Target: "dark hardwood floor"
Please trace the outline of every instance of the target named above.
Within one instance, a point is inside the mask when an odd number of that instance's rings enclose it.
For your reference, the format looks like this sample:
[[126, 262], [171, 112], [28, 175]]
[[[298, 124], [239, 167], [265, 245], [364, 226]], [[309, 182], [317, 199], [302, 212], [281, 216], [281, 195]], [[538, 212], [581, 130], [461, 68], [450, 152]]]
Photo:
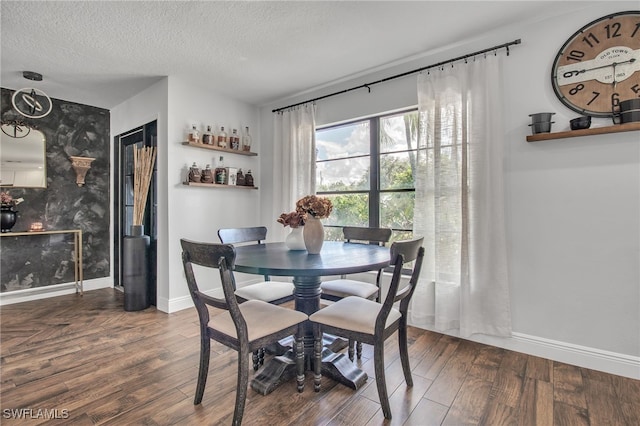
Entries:
[[[71, 295], [0, 307], [1, 335], [1, 424], [209, 425], [230, 424], [234, 405], [236, 376], [236, 353], [214, 342], [208, 382], [202, 405], [193, 406], [199, 354], [199, 333], [197, 317], [194, 308], [167, 315], [152, 308], [139, 312], [124, 312], [123, 294], [110, 288], [88, 292], [82, 297]], [[361, 365], [370, 377], [363, 389], [354, 391], [324, 377], [321, 393], [313, 393], [313, 378], [308, 372], [305, 392], [297, 394], [294, 380], [285, 384], [266, 397], [249, 390], [244, 419], [245, 425], [370, 425], [387, 424], [412, 425], [640, 425], [640, 381], [568, 365], [422, 330], [410, 328], [410, 352], [414, 386], [408, 389], [404, 382], [395, 338], [386, 344], [387, 377], [393, 420], [385, 422], [378, 401], [374, 377], [371, 347], [366, 346]]]

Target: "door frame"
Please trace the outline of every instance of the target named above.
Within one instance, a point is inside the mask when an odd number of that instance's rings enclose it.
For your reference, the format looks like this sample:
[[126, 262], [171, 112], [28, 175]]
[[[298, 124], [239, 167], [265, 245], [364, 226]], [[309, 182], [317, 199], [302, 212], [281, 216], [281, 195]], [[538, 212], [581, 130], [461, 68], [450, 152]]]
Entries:
[[[124, 236], [128, 235], [131, 217], [127, 215], [126, 189], [127, 157], [127, 148], [135, 145], [139, 147], [147, 146], [152, 147], [157, 147], [157, 119], [141, 126], [132, 129], [114, 137], [114, 151], [113, 155], [114, 173], [113, 220], [114, 227], [113, 240], [114, 287], [122, 289], [122, 243]], [[144, 233], [150, 237], [148, 279], [149, 277], [149, 286], [148, 291], [151, 304], [157, 307], [157, 161], [154, 165], [154, 171], [150, 183], [143, 223], [144, 227]], [[129, 166], [132, 164], [132, 154], [128, 154], [131, 156]], [[129, 153], [133, 151], [129, 149]]]

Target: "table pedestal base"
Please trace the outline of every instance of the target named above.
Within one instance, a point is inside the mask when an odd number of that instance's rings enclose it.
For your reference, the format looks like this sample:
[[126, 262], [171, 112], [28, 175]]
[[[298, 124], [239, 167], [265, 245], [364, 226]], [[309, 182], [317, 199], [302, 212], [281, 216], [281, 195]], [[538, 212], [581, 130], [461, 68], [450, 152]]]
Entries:
[[[358, 368], [344, 353], [335, 353], [349, 345], [347, 340], [324, 334], [323, 339], [322, 365], [321, 374], [353, 389], [358, 389], [367, 381], [367, 374]], [[292, 349], [293, 345], [292, 340], [282, 339], [274, 348], [272, 344], [271, 352], [277, 355], [267, 362], [264, 367], [251, 381], [251, 386], [253, 390], [263, 395], [269, 394], [281, 383], [294, 378], [296, 374], [295, 360]], [[296, 310], [310, 315], [320, 310], [321, 280], [319, 276], [295, 276], [293, 280], [295, 287], [294, 294]], [[302, 328], [305, 357], [305, 371], [313, 371], [314, 332], [312, 323], [308, 320]], [[283, 355], [279, 355], [284, 349], [289, 349]]]
[[[279, 356], [283, 355], [292, 349], [294, 340], [292, 335], [266, 347], [265, 350], [267, 354], [272, 355]], [[333, 352], [338, 352], [348, 347], [348, 340], [333, 335], [323, 334], [323, 346], [329, 349]]]
[[276, 356], [267, 362], [261, 372], [254, 377], [251, 381], [251, 388], [259, 394], [266, 395], [273, 391], [278, 386], [282, 383], [294, 378], [296, 375], [296, 369], [294, 356], [292, 351], [290, 351], [285, 354], [280, 356]]
[[[344, 353], [335, 353], [325, 346], [322, 353], [322, 361], [321, 374], [355, 390], [361, 387], [366, 381], [368, 377], [366, 373], [358, 368]], [[262, 371], [254, 377], [251, 383], [251, 388], [258, 393], [266, 395], [273, 391], [278, 385], [292, 379], [296, 376], [296, 369], [293, 351], [290, 351], [281, 356], [277, 356], [268, 361]], [[308, 358], [305, 362], [312, 364], [312, 360]]]

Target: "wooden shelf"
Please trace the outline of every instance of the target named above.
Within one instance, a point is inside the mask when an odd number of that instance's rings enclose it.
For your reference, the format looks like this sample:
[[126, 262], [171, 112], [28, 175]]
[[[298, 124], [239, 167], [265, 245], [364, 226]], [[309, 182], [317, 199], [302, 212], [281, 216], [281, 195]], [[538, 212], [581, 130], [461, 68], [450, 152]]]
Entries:
[[526, 137], [527, 142], [533, 142], [557, 139], [569, 138], [582, 136], [597, 135], [612, 133], [635, 131], [640, 130], [640, 122], [634, 122], [632, 123], [628, 123], [616, 125], [586, 129], [574, 130], [552, 133], [542, 133], [531, 135]]
[[252, 156], [257, 156], [258, 154], [254, 152], [238, 150], [226, 148], [222, 148], [217, 146], [191, 142], [185, 141], [187, 142], [182, 142], [183, 145], [190, 146], [198, 148], [211, 150], [229, 153], [241, 155]]
[[211, 183], [187, 182], [183, 182], [184, 185], [189, 186], [204, 187], [211, 188], [215, 188], [238, 189], [253, 189], [257, 191], [258, 187], [252, 186], [228, 185], [219, 184]]

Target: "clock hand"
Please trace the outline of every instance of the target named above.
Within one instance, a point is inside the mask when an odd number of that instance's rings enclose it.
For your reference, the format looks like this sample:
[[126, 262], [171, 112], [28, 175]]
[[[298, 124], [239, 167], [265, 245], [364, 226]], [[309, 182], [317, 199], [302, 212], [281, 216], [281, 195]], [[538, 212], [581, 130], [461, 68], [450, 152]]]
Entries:
[[578, 73], [581, 74], [586, 72], [600, 69], [605, 68], [612, 66], [615, 68], [618, 65], [635, 62], [636, 61], [635, 57], [630, 59], [626, 61], [617, 63], [615, 61], [611, 64], [604, 65], [597, 67], [586, 69], [579, 70]]
[[615, 90], [617, 85], [616, 78], [616, 68], [617, 64], [615, 62], [611, 65], [613, 65], [613, 89]]

